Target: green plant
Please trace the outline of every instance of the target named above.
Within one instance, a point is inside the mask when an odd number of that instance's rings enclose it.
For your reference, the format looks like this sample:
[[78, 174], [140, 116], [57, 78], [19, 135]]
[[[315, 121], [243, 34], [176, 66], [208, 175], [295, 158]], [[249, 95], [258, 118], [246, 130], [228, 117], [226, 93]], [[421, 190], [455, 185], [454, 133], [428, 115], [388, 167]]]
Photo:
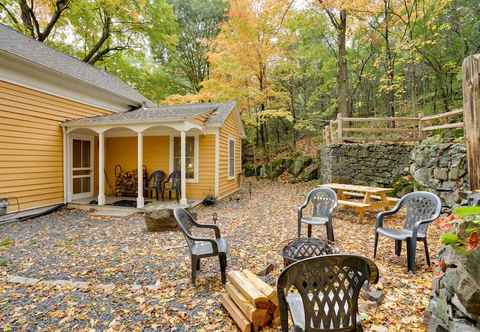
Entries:
[[480, 207], [459, 207], [461, 208], [456, 208], [451, 216], [443, 218], [440, 222], [440, 227], [447, 231], [441, 237], [442, 244], [451, 246], [459, 252], [466, 254], [479, 249], [480, 221]]

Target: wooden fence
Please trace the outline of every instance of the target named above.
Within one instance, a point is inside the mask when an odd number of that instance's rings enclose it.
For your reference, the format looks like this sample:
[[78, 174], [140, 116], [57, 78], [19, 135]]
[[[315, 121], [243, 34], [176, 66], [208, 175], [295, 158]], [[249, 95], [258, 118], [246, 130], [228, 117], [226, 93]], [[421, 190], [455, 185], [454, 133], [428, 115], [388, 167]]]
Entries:
[[386, 117], [364, 118], [343, 117], [339, 114], [336, 120], [331, 120], [329, 124], [322, 130], [325, 144], [340, 143], [386, 142], [415, 142], [424, 139], [432, 132], [440, 130], [463, 128], [464, 126], [462, 108], [448, 112], [431, 116], [409, 117]]

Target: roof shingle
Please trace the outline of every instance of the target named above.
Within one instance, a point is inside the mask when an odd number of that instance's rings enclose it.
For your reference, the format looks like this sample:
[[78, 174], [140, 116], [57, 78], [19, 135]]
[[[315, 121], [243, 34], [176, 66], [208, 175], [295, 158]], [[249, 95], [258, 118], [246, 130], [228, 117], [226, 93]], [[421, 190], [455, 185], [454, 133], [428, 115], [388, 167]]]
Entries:
[[115, 95], [126, 98], [140, 105], [144, 103], [151, 104], [149, 100], [143, 96], [136, 90], [115, 76], [77, 59], [55, 50], [4, 25], [0, 23], [0, 52], [2, 51], [11, 54], [38, 65], [48, 68], [48, 69], [81, 81], [106, 91]]

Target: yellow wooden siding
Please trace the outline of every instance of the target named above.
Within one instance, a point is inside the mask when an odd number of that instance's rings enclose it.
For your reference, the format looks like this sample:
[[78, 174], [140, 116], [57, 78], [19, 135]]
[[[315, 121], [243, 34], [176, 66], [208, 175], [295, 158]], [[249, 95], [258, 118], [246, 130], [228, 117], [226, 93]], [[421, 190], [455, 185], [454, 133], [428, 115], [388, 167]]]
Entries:
[[199, 166], [198, 183], [187, 183], [187, 199], [202, 199], [209, 195], [214, 196], [215, 192], [215, 135], [201, 135], [199, 138]]
[[[120, 165], [123, 171], [132, 171], [137, 169], [137, 137], [111, 137], [106, 139], [105, 155], [106, 155], [105, 163], [107, 176], [106, 193], [110, 195], [114, 194], [115, 180], [115, 166]], [[203, 135], [199, 137], [199, 175], [197, 183], [187, 183], [187, 199], [202, 199], [209, 194], [214, 194], [215, 152], [215, 135]], [[169, 172], [170, 144], [170, 140], [169, 136], [145, 136], [143, 144], [143, 156], [144, 164], [149, 174], [157, 170], [163, 170], [168, 176]]]
[[110, 114], [111, 112], [30, 89], [6, 82], [0, 80], [0, 198], [8, 198], [10, 204], [8, 212], [17, 211], [17, 198], [21, 210], [50, 205], [63, 202], [63, 136], [60, 123], [67, 120], [90, 116]]
[[[227, 118], [223, 126], [220, 130], [220, 139], [219, 158], [220, 156], [219, 165], [219, 197], [224, 197], [238, 190], [239, 186], [239, 182], [238, 175], [241, 171], [241, 140], [240, 131], [236, 119], [236, 115], [232, 112]], [[236, 175], [234, 179], [229, 179], [228, 172], [228, 144], [229, 138], [235, 139], [235, 169]]]

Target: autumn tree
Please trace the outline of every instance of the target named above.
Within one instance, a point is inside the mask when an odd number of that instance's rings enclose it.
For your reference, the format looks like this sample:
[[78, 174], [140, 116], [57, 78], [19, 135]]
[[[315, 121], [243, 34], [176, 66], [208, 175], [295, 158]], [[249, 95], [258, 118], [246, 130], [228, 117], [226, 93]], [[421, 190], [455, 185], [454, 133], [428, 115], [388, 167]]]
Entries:
[[292, 1], [283, 0], [279, 1], [269, 0], [264, 1], [252, 0], [232, 0], [230, 4], [227, 21], [222, 24], [221, 31], [213, 43], [213, 50], [209, 55], [211, 66], [210, 78], [203, 83], [204, 87], [200, 94], [204, 100], [237, 100], [243, 112], [246, 122], [254, 127], [256, 144], [267, 151], [268, 135], [268, 123], [271, 119], [285, 115], [285, 110], [275, 109], [273, 103], [276, 92], [273, 88], [271, 82], [271, 72], [276, 60], [281, 56], [281, 50], [278, 45], [281, 37], [281, 29], [284, 19], [292, 5]]
[[75, 0], [0, 0], [0, 20], [5, 23], [41, 42], [46, 42], [67, 52], [90, 64], [95, 64], [116, 53], [145, 47], [146, 43], [168, 43], [173, 42], [172, 36], [176, 28], [174, 16], [172, 9], [164, 0], [145, 1], [125, 0]]

